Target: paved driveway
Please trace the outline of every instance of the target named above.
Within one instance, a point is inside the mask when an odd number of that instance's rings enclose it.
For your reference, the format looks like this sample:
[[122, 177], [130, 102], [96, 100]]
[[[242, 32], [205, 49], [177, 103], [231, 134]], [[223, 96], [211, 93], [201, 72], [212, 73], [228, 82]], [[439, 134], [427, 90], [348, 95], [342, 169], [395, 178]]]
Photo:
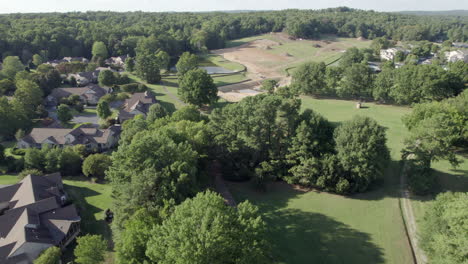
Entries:
[[97, 115], [95, 114], [91, 115], [78, 115], [74, 116], [72, 120], [71, 121], [75, 123], [90, 123], [94, 125], [92, 126], [99, 127], [99, 119]]

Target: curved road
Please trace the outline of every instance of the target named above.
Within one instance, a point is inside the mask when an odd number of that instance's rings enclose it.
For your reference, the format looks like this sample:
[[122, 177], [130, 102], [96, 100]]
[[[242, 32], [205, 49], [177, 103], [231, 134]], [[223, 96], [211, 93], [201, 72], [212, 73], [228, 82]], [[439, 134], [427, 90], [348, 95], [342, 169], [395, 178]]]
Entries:
[[400, 189], [401, 193], [400, 204], [404, 223], [410, 244], [414, 259], [415, 264], [426, 264], [428, 261], [424, 251], [419, 247], [418, 238], [417, 226], [416, 221], [413, 210], [411, 200], [411, 195], [407, 183], [406, 163], [404, 163], [400, 174]]

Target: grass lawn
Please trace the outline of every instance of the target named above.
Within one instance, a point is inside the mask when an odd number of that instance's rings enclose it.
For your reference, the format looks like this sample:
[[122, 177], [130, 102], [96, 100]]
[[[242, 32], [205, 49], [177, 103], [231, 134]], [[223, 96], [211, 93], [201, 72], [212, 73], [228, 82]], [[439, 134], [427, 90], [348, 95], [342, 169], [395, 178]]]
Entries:
[[238, 63], [230, 61], [225, 59], [221, 56], [213, 54], [202, 55], [199, 64], [199, 66], [206, 67], [210, 66], [221, 67], [233, 71], [241, 71], [245, 69], [246, 68], [242, 65]]
[[227, 85], [234, 83], [236, 83], [247, 80], [245, 73], [239, 73], [234, 75], [218, 76], [213, 76], [213, 80], [215, 84], [217, 87]]
[[[323, 35], [319, 40], [291, 40], [280, 37], [276, 34], [265, 34], [256, 36], [230, 41], [225, 45], [229, 48], [242, 45], [252, 41], [264, 39], [271, 40], [279, 43], [282, 45], [271, 45], [267, 52], [278, 55], [283, 55], [287, 54], [291, 59], [288, 63], [282, 63], [281, 71], [286, 71], [286, 69], [294, 70], [294, 68], [308, 61], [325, 62], [326, 64], [331, 63], [340, 58], [345, 50], [352, 47], [367, 48], [370, 46], [371, 41], [364, 41], [353, 38], [340, 38], [333, 35]], [[270, 67], [274, 67], [279, 66], [278, 62], [264, 61], [266, 62], [260, 62], [263, 66]], [[321, 47], [315, 47], [313, 43], [320, 43]], [[317, 41], [328, 41], [326, 43]]]
[[398, 203], [399, 168], [397, 160], [400, 156], [399, 151], [403, 145], [402, 140], [407, 132], [400, 120], [403, 115], [410, 112], [409, 108], [371, 104], [364, 104], [369, 108], [361, 109], [355, 109], [355, 102], [338, 100], [319, 100], [308, 97], [302, 97], [303, 108], [311, 108], [320, 113], [333, 122], [337, 123], [351, 118], [355, 115], [365, 115], [376, 119], [379, 123], [387, 128], [388, 144], [391, 148], [393, 160], [386, 172], [385, 178], [375, 185], [373, 189], [366, 193], [347, 197], [321, 192], [300, 192], [285, 184], [275, 184], [264, 194], [253, 191], [247, 183], [230, 185], [234, 195], [239, 200], [248, 199], [259, 206], [266, 216], [271, 228], [269, 233], [274, 245], [274, 257], [281, 263], [412, 263], [411, 253], [406, 238]]
[[18, 177], [15, 175], [0, 175], [0, 185], [7, 185], [14, 184], [18, 182]]
[[[74, 204], [78, 209], [82, 219], [81, 224], [81, 235], [88, 234], [98, 234], [103, 236], [109, 243], [109, 249], [106, 255], [106, 259], [105, 263], [113, 263], [113, 246], [111, 229], [109, 224], [104, 219], [104, 211], [111, 207], [112, 202], [111, 193], [111, 186], [107, 184], [95, 183], [91, 183], [84, 177], [73, 176], [75, 177], [64, 177], [65, 190], [71, 198]], [[74, 258], [72, 252], [77, 243], [73, 243], [67, 249], [64, 255], [65, 261], [70, 261]]]

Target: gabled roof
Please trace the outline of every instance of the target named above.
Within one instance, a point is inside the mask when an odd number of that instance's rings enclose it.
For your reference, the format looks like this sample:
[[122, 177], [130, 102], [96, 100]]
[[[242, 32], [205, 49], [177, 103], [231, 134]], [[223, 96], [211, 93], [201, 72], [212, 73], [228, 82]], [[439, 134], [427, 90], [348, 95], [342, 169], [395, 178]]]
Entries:
[[9, 203], [9, 207], [0, 216], [0, 263], [17, 263], [21, 260], [31, 263], [32, 257], [39, 253], [30, 248], [25, 248], [24, 252], [16, 251], [27, 242], [39, 243], [48, 246], [58, 245], [66, 236], [69, 231], [72, 224], [80, 221], [76, 208], [72, 205], [61, 207], [61, 197], [63, 194], [63, 186], [60, 173], [43, 176], [33, 175], [29, 175], [17, 184], [10, 186], [0, 188], [0, 202], [5, 203]]
[[151, 93], [147, 91], [148, 92], [140, 93], [134, 93], [131, 98], [127, 99], [126, 100], [124, 104], [124, 110], [128, 112], [130, 112], [133, 110], [137, 109], [145, 113], [149, 110], [149, 106], [156, 103], [157, 101], [154, 95]]
[[64, 88], [57, 88], [53, 89], [51, 94], [49, 95], [57, 99], [68, 97], [71, 95], [76, 95], [85, 97], [89, 97], [90, 95], [91, 94], [99, 98], [103, 96], [108, 93], [109, 93], [109, 90], [98, 85], [92, 84], [91, 84], [84, 87]]
[[[59, 128], [34, 128], [29, 135], [25, 136], [22, 140], [30, 144], [43, 144], [46, 139], [59, 145], [70, 144], [74, 145], [78, 144], [99, 143], [106, 143], [110, 135], [115, 135], [111, 132], [119, 131], [121, 130], [111, 127], [106, 129], [86, 128], [80, 127], [75, 129]], [[67, 143], [66, 138], [68, 135], [73, 135], [73, 141]]]

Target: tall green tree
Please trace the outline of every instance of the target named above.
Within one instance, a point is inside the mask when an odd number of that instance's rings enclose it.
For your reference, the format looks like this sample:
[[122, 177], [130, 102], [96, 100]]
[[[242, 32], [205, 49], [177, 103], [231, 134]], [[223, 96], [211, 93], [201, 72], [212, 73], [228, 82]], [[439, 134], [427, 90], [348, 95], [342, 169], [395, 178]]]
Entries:
[[37, 106], [41, 104], [43, 99], [43, 92], [38, 85], [34, 82], [30, 80], [19, 80], [15, 83], [17, 88], [14, 95], [14, 99], [12, 103], [18, 107], [18, 111], [23, 110], [26, 115], [30, 118], [34, 117]]
[[104, 70], [100, 72], [98, 78], [99, 84], [102, 86], [111, 86], [116, 83], [116, 81], [114, 77], [114, 73], [112, 71], [108, 70]]
[[390, 158], [389, 151], [386, 145], [386, 137], [385, 128], [381, 126], [374, 120], [368, 117], [357, 116], [351, 120], [343, 123], [335, 130], [334, 139], [335, 137], [337, 156], [344, 169], [350, 172], [350, 178], [345, 180], [349, 183], [348, 192], [365, 191], [373, 181], [382, 176], [385, 169]]
[[218, 90], [211, 77], [205, 70], [201, 69], [194, 69], [185, 73], [180, 79], [179, 84], [178, 94], [183, 101], [200, 107], [205, 104], [212, 104], [217, 101], [218, 97], [217, 94]]
[[69, 121], [73, 118], [73, 116], [71, 112], [71, 110], [68, 105], [62, 104], [58, 106], [57, 111], [57, 117], [61, 122], [65, 123]]
[[159, 221], [145, 209], [143, 208], [135, 212], [125, 223], [124, 228], [116, 245], [116, 256], [118, 263], [150, 263], [151, 261], [146, 254], [147, 244], [151, 237], [151, 232], [158, 223]]
[[97, 106], [96, 112], [100, 118], [105, 119], [110, 116], [111, 116], [112, 113], [109, 106], [108, 102], [104, 100], [100, 100]]
[[99, 179], [103, 179], [105, 176], [105, 172], [112, 164], [111, 158], [107, 155], [103, 154], [94, 154], [89, 156], [84, 160], [82, 168], [83, 174], [88, 177], [94, 177]]
[[269, 263], [269, 253], [265, 237], [266, 225], [260, 216], [257, 208], [248, 202], [240, 203], [237, 209], [226, 206], [222, 197], [209, 191], [204, 193], [199, 193], [195, 198], [186, 200], [180, 205], [175, 207], [174, 213], [160, 225], [155, 227], [148, 242], [146, 253], [153, 262], [162, 264], [177, 263], [186, 264], [191, 263], [195, 264], [212, 263]]
[[315, 94], [313, 95], [323, 94], [327, 89], [325, 79], [326, 81], [326, 68], [325, 63], [321, 62], [319, 63], [315, 62], [311, 62], [302, 65], [297, 68], [293, 75], [293, 86], [300, 92], [306, 94]]
[[106, 45], [101, 41], [96, 41], [98, 42], [94, 42], [92, 48], [92, 54], [94, 58], [99, 58], [104, 59], [108, 58], [108, 51]]
[[191, 54], [188, 52], [184, 52], [180, 57], [176, 65], [176, 68], [179, 76], [183, 76], [187, 72], [196, 68], [198, 64], [198, 58], [195, 54]]
[[421, 226], [421, 244], [428, 256], [431, 263], [466, 263], [468, 259], [466, 252], [466, 247], [468, 244], [468, 238], [466, 235], [468, 231], [468, 227], [465, 220], [468, 219], [468, 212], [466, 209], [468, 205], [468, 193], [457, 192], [459, 193], [448, 192], [439, 194], [426, 211]]
[[140, 52], [137, 54], [136, 61], [136, 70], [138, 75], [149, 83], [151, 84], [158, 83], [161, 79], [159, 59], [154, 55], [156, 54], [145, 51], [146, 52]]
[[[111, 183], [115, 198], [114, 207], [115, 214], [114, 229], [117, 234], [122, 230], [124, 221], [140, 208], [145, 208], [154, 215], [158, 215], [168, 203], [179, 203], [189, 196], [193, 195], [198, 188], [196, 179], [198, 155], [182, 137], [174, 137], [179, 140], [176, 142], [167, 135], [157, 130], [138, 131], [131, 141], [122, 141], [117, 151], [112, 153], [112, 165], [107, 172], [107, 176]], [[143, 122], [146, 126], [146, 120], [139, 120]], [[129, 128], [125, 127], [124, 132]]]
[[98, 264], [104, 261], [104, 255], [107, 248], [106, 241], [99, 235], [87, 235], [76, 238], [77, 245], [74, 250], [75, 262], [79, 264]]
[[359, 63], [354, 63], [346, 68], [343, 73], [343, 76], [340, 82], [339, 87], [337, 94], [342, 97], [351, 97], [353, 98], [366, 97], [370, 95], [373, 81], [370, 68], [366, 65]]
[[35, 66], [37, 67], [43, 63], [44, 63], [44, 61], [42, 57], [38, 54], [34, 54], [36, 55], [33, 55], [32, 59], [33, 59], [32, 61]]
[[14, 79], [15, 75], [19, 72], [24, 70], [24, 66], [19, 57], [15, 56], [7, 56], [3, 61], [1, 73], [7, 77], [7, 78]]
[[147, 115], [147, 121], [151, 123], [160, 118], [162, 118], [168, 115], [168, 114], [166, 110], [161, 104], [157, 103], [150, 106], [149, 111]]
[[60, 248], [56, 247], [50, 247], [41, 253], [39, 257], [35, 260], [34, 259], [34, 264], [58, 264], [60, 260], [61, 255], [61, 251]]
[[159, 67], [164, 70], [168, 70], [170, 61], [170, 56], [167, 52], [160, 50], [155, 55], [158, 62]]

